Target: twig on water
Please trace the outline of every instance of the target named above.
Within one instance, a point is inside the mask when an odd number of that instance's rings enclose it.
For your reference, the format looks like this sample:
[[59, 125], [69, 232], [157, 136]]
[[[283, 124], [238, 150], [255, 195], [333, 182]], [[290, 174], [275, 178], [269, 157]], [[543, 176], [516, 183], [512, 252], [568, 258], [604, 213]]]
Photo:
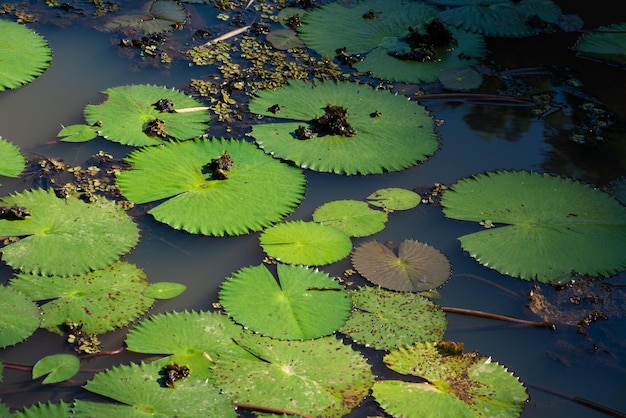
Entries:
[[251, 28], [251, 24], [246, 26], [233, 30], [225, 34], [221, 35], [214, 39], [209, 41], [202, 45], [203, 46], [208, 47], [215, 43], [231, 38], [240, 34], [247, 31], [247, 30]]
[[523, 297], [517, 293], [494, 282], [477, 275], [466, 273], [458, 273], [453, 276], [462, 277], [466, 277], [478, 280], [495, 287], [512, 297], [517, 299], [521, 299]]
[[536, 104], [531, 101], [514, 97], [491, 94], [460, 93], [442, 93], [440, 94], [432, 94], [414, 95], [410, 98], [417, 100], [439, 99], [454, 100], [464, 100], [476, 102], [499, 102], [529, 106], [533, 106]]
[[621, 412], [610, 408], [587, 399], [569, 395], [555, 390], [538, 385], [525, 382], [526, 385], [533, 388], [573, 402], [592, 409], [605, 414], [612, 417], [621, 418], [626, 418], [626, 413]]
[[555, 324], [548, 322], [542, 322], [526, 320], [516, 318], [508, 316], [485, 312], [461, 308], [447, 307], [442, 307], [442, 311], [449, 313], [453, 313], [472, 316], [489, 319], [492, 319], [506, 321], [534, 327], [544, 328], [552, 330], [556, 330]]
[[88, 354], [81, 356], [81, 359], [87, 359], [95, 357], [104, 356], [115, 355], [120, 353], [124, 351], [126, 349], [123, 347], [118, 348], [118, 349], [110, 351], [103, 351], [95, 353]]

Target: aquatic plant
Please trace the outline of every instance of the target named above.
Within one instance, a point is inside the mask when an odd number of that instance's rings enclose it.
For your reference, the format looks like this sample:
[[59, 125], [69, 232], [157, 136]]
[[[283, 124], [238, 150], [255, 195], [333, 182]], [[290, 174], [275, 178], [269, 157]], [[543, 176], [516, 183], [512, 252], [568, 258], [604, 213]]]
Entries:
[[250, 112], [276, 119], [269, 122], [254, 125], [251, 134], [262, 149], [268, 154], [294, 162], [301, 167], [317, 171], [345, 174], [373, 174], [405, 169], [425, 160], [438, 149], [438, 137], [434, 131], [432, 118], [423, 107], [402, 97], [383, 90], [377, 90], [368, 85], [346, 82], [317, 82], [312, 84], [302, 81], [292, 80], [287, 87], [277, 90], [260, 90], [249, 104]]
[[336, 200], [324, 204], [315, 209], [313, 216], [314, 221], [340, 230], [346, 234], [353, 237], [361, 237], [371, 235], [384, 229], [388, 217], [386, 213], [382, 211], [371, 209], [367, 202], [352, 200]]
[[28, 338], [40, 325], [40, 312], [38, 306], [30, 299], [17, 290], [10, 287], [0, 286], [0, 348], [2, 348], [16, 344]]
[[24, 169], [26, 164], [26, 160], [18, 147], [0, 136], [0, 175], [10, 177], [17, 177]]
[[182, 28], [182, 24], [187, 20], [187, 13], [183, 5], [175, 1], [163, 0], [149, 0], [141, 10], [136, 10], [129, 13], [117, 15], [111, 18], [104, 24], [103, 28], [108, 31], [123, 29], [128, 30], [138, 30], [147, 35], [172, 31], [178, 27]]
[[626, 65], [626, 54], [624, 51], [623, 46], [626, 41], [626, 23], [616, 23], [609, 25], [600, 27], [592, 31], [582, 34], [573, 47], [580, 57], [606, 61], [608, 63], [622, 66]]
[[[17, 411], [11, 416], [15, 418], [67, 418], [71, 413], [71, 403], [60, 401], [55, 403], [48, 402], [44, 403], [39, 402], [36, 404], [24, 408], [20, 411]], [[0, 413], [2, 406], [0, 403]]]
[[37, 379], [45, 375], [46, 376], [41, 383], [45, 384], [50, 384], [64, 381], [75, 375], [78, 371], [80, 366], [80, 359], [74, 355], [66, 354], [53, 354], [40, 359], [33, 367], [32, 372], [32, 378]]
[[373, 206], [382, 208], [387, 211], [406, 210], [416, 207], [421, 201], [420, 195], [413, 191], [401, 188], [385, 188], [383, 189], [379, 189], [367, 196], [366, 201]]

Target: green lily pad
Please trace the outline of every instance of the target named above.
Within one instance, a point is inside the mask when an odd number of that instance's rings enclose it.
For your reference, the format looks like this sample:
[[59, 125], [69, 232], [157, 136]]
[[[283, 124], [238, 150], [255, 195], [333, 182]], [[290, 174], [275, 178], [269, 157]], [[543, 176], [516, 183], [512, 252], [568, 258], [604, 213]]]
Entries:
[[[249, 104], [250, 111], [260, 115], [287, 119], [253, 126], [252, 135], [263, 150], [276, 157], [292, 161], [302, 167], [317, 171], [345, 174], [372, 174], [405, 169], [425, 160], [438, 149], [438, 138], [433, 127], [433, 120], [424, 107], [403, 97], [384, 90], [377, 90], [367, 85], [347, 82], [320, 82], [313, 85], [303, 81], [290, 81], [288, 86], [278, 90], [259, 91]], [[330, 116], [328, 126], [312, 123], [316, 118], [323, 119], [335, 106], [347, 112], [347, 117]], [[311, 139], [299, 139], [296, 133], [311, 128]], [[279, 105], [281, 113], [275, 114], [271, 111], [275, 105]], [[337, 128], [325, 134], [329, 126]]]
[[294, 30], [290, 29], [274, 29], [267, 34], [266, 38], [272, 45], [275, 49], [282, 50], [287, 50], [292, 48], [301, 47], [305, 44], [299, 39], [297, 34]]
[[184, 292], [187, 287], [181, 283], [169, 282], [160, 282], [151, 284], [142, 292], [145, 297], [156, 299], [170, 299], [178, 296]]
[[327, 203], [317, 208], [313, 214], [313, 221], [338, 229], [351, 237], [361, 237], [374, 234], [384, 229], [387, 218], [387, 213], [371, 209], [366, 202], [351, 200], [339, 200]]
[[417, 383], [383, 380], [376, 382], [373, 388], [373, 394], [375, 398], [387, 412], [394, 416], [410, 416], [431, 417], [444, 416], [467, 417], [519, 417], [528, 398], [525, 388], [518, 378], [500, 364], [493, 362], [491, 358], [473, 353], [442, 353], [433, 342], [424, 342], [400, 348], [391, 352], [384, 357], [384, 362], [393, 370], [399, 373], [422, 377], [429, 382]]
[[246, 333], [243, 337], [235, 341], [253, 356], [244, 358], [229, 356], [221, 356], [216, 360], [215, 377], [218, 386], [236, 402], [260, 405], [291, 411], [292, 413], [318, 417], [341, 417], [359, 404], [368, 393], [374, 379], [369, 366], [362, 356], [333, 337], [324, 337], [313, 340], [295, 341], [275, 340], [255, 334]]
[[[415, 83], [435, 81], [440, 71], [452, 68], [475, 65], [486, 53], [485, 42], [481, 35], [475, 34], [451, 27], [444, 27], [449, 33], [449, 41], [438, 44], [430, 42], [422, 43], [433, 47], [419, 53], [415, 45], [410, 45], [411, 29], [416, 30], [422, 35], [429, 35], [428, 27], [437, 16], [437, 9], [423, 3], [404, 0], [391, 2], [384, 0], [365, 0], [348, 9], [337, 2], [330, 3], [307, 12], [302, 19], [302, 24], [298, 29], [299, 36], [306, 44], [320, 54], [332, 57], [338, 55], [337, 50], [344, 49], [342, 60], [347, 62], [361, 72], [371, 71], [375, 77]], [[339, 27], [342, 36], [336, 36]]]
[[297, 339], [311, 339], [331, 334], [344, 324], [351, 310], [352, 302], [343, 287], [325, 273], [305, 267], [277, 264], [277, 278], [263, 265], [244, 268], [236, 272], [222, 284], [219, 296], [221, 305], [236, 321], [248, 329], [271, 337], [290, 340]]
[[372, 286], [362, 286], [350, 292], [353, 300], [354, 308], [346, 323], [340, 328], [340, 332], [347, 335], [358, 343], [379, 350], [388, 350], [419, 342], [436, 342], [441, 340], [447, 327], [447, 320], [445, 314], [440, 307], [421, 295], [405, 292], [395, 292]]
[[0, 41], [0, 56], [3, 58], [0, 61], [0, 91], [19, 87], [32, 81], [43, 73], [50, 65], [52, 58], [52, 52], [46, 40], [38, 34], [24, 25], [6, 20], [0, 20], [0, 31], [2, 34]]
[[[262, 229], [281, 220], [295, 209], [303, 197], [305, 186], [305, 177], [301, 170], [270, 157], [248, 142], [236, 140], [215, 139], [207, 140], [202, 139], [192, 141], [172, 142], [160, 147], [152, 147], [133, 152], [126, 159], [133, 164], [133, 169], [121, 172], [117, 177], [117, 182], [125, 197], [136, 203], [144, 203], [164, 199], [170, 199], [152, 208], [149, 213], [158, 221], [188, 232], [219, 236], [244, 234]], [[233, 166], [227, 172], [227, 178], [221, 179], [207, 166], [221, 158], [225, 152], [231, 160]]]
[[[48, 402], [44, 404], [39, 402], [36, 404], [16, 412], [12, 416], [15, 418], [66, 418], [71, 416], [71, 404], [60, 401], [56, 403], [52, 403]], [[0, 417], [4, 417], [3, 416], [0, 412]]]
[[152, 34], [172, 31], [174, 27], [183, 24], [187, 19], [187, 14], [183, 5], [176, 1], [162, 0], [152, 0], [147, 2], [142, 10], [136, 11], [126, 14], [116, 16], [108, 20], [104, 27], [106, 31], [121, 30], [139, 30], [147, 35]]
[[439, 74], [438, 79], [446, 89], [465, 91], [479, 88], [482, 82], [482, 75], [477, 71], [471, 68], [454, 68], [443, 71]]
[[410, 190], [399, 188], [387, 188], [383, 189], [379, 189], [368, 196], [366, 200], [370, 205], [383, 208], [390, 211], [397, 210], [407, 210], [416, 207], [421, 201], [420, 195]]
[[193, 312], [185, 311], [154, 315], [145, 320], [128, 332], [126, 339], [127, 349], [139, 353], [169, 355], [163, 362], [174, 362], [188, 367], [192, 375], [206, 379], [211, 376], [213, 363], [218, 357], [228, 354], [246, 357], [247, 352], [234, 343], [233, 339], [239, 338], [243, 331], [241, 327], [233, 322], [228, 316], [216, 313], [206, 312]]
[[88, 125], [97, 125], [99, 135], [109, 140], [132, 146], [145, 146], [162, 144], [165, 139], [172, 139], [185, 140], [203, 135], [208, 127], [210, 116], [206, 110], [202, 110], [190, 112], [175, 112], [160, 111], [155, 104], [163, 99], [171, 101], [175, 110], [191, 108], [202, 108], [201, 103], [177, 90], [155, 85], [129, 85], [106, 89], [103, 93], [109, 97], [102, 103], [97, 105], [86, 105], [84, 112]]
[[18, 206], [29, 210], [31, 215], [22, 220], [0, 220], [0, 236], [17, 236], [23, 238], [0, 249], [4, 261], [12, 267], [32, 274], [55, 275], [63, 276], [81, 274], [108, 266], [135, 246], [139, 237], [138, 227], [126, 213], [114, 202], [101, 198], [94, 203], [86, 203], [72, 196], [65, 199], [57, 198], [53, 190], [34, 189], [6, 196], [0, 200], [0, 205], [7, 207]]
[[38, 307], [33, 301], [14, 289], [4, 286], [0, 286], [0, 348], [2, 348], [16, 344], [26, 339], [39, 327], [40, 321], [40, 312]]
[[556, 283], [573, 271], [594, 276], [608, 276], [626, 268], [626, 208], [606, 193], [574, 180], [537, 173], [511, 171], [507, 172], [491, 172], [460, 180], [443, 194], [441, 201], [444, 213], [448, 218], [479, 222], [486, 226], [495, 226], [459, 238], [463, 248], [482, 264], [508, 275], [527, 280], [537, 280], [547, 283]]
[[80, 417], [101, 418], [115, 416], [138, 418], [147, 416], [188, 418], [207, 417], [237, 417], [236, 412], [229, 398], [221, 393], [219, 389], [215, 387], [205, 380], [192, 376], [187, 377], [176, 381], [174, 389], [165, 386], [162, 382], [161, 366], [155, 363], [147, 364], [143, 363], [118, 366], [97, 374], [85, 386], [86, 390], [112, 399], [122, 404], [99, 403], [77, 400], [73, 409], [74, 416]]
[[56, 354], [47, 356], [41, 359], [33, 366], [32, 373], [32, 378], [36, 379], [42, 376], [47, 375], [42, 382], [44, 384], [50, 384], [64, 381], [74, 376], [79, 371], [80, 365], [80, 359], [74, 355], [66, 354]]
[[382, 243], [375, 241], [365, 243], [356, 248], [352, 255], [352, 263], [356, 270], [364, 277], [371, 282], [387, 289], [402, 291], [411, 291], [416, 292], [429, 290], [439, 287], [449, 279], [451, 272], [450, 264], [446, 256], [438, 250], [426, 244], [411, 240], [403, 240], [397, 248], [397, 255], [395, 250]]
[[260, 242], [263, 249], [267, 254], [283, 262], [293, 264], [302, 264], [312, 266], [330, 264], [340, 260], [348, 256], [352, 248], [352, 242], [346, 234], [335, 228], [314, 222], [294, 221], [289, 221], [272, 226], [261, 233]]
[[84, 124], [75, 124], [62, 128], [57, 137], [63, 138], [60, 141], [69, 142], [85, 142], [95, 138], [98, 136], [98, 128], [96, 127]]
[[41, 306], [41, 326], [53, 332], [64, 333], [63, 326], [68, 319], [83, 326], [82, 330], [89, 334], [100, 334], [126, 325], [148, 311], [155, 300], [141, 294], [148, 286], [145, 273], [135, 265], [125, 262], [117, 262], [105, 268], [80, 275], [65, 277], [32, 275], [25, 273], [19, 273], [11, 280], [10, 285], [36, 301], [51, 300]]
[[25, 167], [26, 161], [19, 148], [10, 142], [0, 137], [0, 175], [10, 177], [18, 177]]
[[592, 31], [582, 34], [574, 46], [574, 50], [582, 57], [589, 57], [593, 59], [598, 59], [622, 65], [626, 62], [626, 52], [623, 47], [626, 42], [626, 23], [617, 23], [606, 26], [600, 27]]

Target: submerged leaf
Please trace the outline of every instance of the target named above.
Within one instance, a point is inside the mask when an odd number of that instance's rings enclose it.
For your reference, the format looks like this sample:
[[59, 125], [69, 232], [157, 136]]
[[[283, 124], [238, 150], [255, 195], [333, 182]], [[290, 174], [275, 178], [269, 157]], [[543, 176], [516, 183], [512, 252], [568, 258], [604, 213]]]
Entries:
[[[280, 118], [287, 120], [255, 125], [252, 129], [252, 135], [263, 150], [276, 157], [293, 161], [299, 166], [313, 170], [343, 174], [373, 174], [388, 171], [398, 171], [415, 165], [432, 155], [438, 149], [438, 138], [433, 127], [433, 120], [424, 107], [388, 91], [376, 90], [368, 85], [345, 82], [321, 82], [313, 85], [303, 81], [291, 81], [288, 86], [278, 90], [259, 91], [249, 104], [251, 112], [261, 115], [275, 117], [271, 110], [277, 103], [280, 107]], [[333, 127], [340, 126], [335, 133], [325, 133], [315, 121], [325, 117], [334, 122]], [[345, 118], [329, 117], [330, 109], [340, 109], [347, 113]], [[311, 138], [299, 139], [296, 132], [305, 128], [311, 130]], [[341, 127], [345, 128], [342, 134]]]
[[32, 373], [32, 378], [36, 379], [42, 376], [47, 375], [42, 382], [44, 384], [50, 384], [64, 381], [74, 376], [79, 371], [80, 365], [80, 359], [74, 355], [66, 354], [56, 354], [47, 356], [41, 359], [33, 366]]
[[12, 267], [32, 274], [55, 275], [63, 276], [80, 274], [108, 266], [136, 245], [139, 237], [138, 227], [126, 213], [114, 202], [101, 198], [93, 203], [86, 203], [76, 197], [58, 198], [52, 190], [34, 189], [10, 195], [0, 199], [0, 206], [10, 207], [14, 205], [27, 209], [31, 214], [23, 220], [0, 220], [0, 236], [18, 236], [23, 238], [0, 249], [3, 260]]
[[0, 348], [10, 346], [22, 341], [27, 338], [39, 327], [40, 321], [40, 312], [38, 307], [33, 301], [14, 289], [4, 286], [0, 286]]
[[339, 200], [327, 203], [317, 208], [313, 214], [313, 221], [338, 229], [348, 235], [354, 237], [361, 237], [374, 234], [384, 229], [387, 218], [387, 213], [371, 209], [366, 202], [351, 200]]
[[477, 71], [471, 68], [453, 68], [441, 72], [438, 77], [439, 80], [445, 88], [452, 90], [459, 90], [464, 91], [478, 88], [482, 82], [482, 75]]
[[160, 282], [151, 284], [143, 291], [143, 295], [149, 298], [158, 299], [170, 299], [175, 297], [181, 294], [185, 291], [187, 287], [181, 283], [169, 282]]
[[444, 193], [441, 201], [446, 217], [471, 221], [497, 226], [460, 237], [462, 247], [481, 263], [502, 273], [527, 280], [537, 280], [547, 283], [558, 283], [562, 277], [573, 271], [583, 274], [608, 276], [626, 268], [626, 208], [607, 194], [576, 181], [539, 173], [509, 171], [511, 172], [491, 172], [460, 180]]
[[293, 48], [300, 47], [304, 45], [302, 41], [298, 37], [296, 32], [290, 29], [276, 29], [269, 32], [266, 36], [267, 40], [271, 43], [274, 48], [280, 50], [287, 50]]
[[148, 35], [163, 32], [171, 32], [177, 26], [185, 22], [187, 18], [187, 14], [182, 4], [176, 1], [162, 0], [153, 0], [147, 2], [144, 10], [132, 12], [128, 14], [116, 16], [109, 20], [104, 26], [105, 30], [111, 31], [120, 29], [129, 30], [139, 30]]
[[[139, 204], [164, 199], [170, 199], [152, 208], [149, 213], [157, 220], [177, 229], [208, 235], [239, 235], [260, 230], [280, 220], [295, 209], [303, 197], [305, 186], [305, 177], [301, 170], [272, 158], [246, 141], [218, 139], [172, 142], [160, 147], [153, 147], [135, 151], [126, 159], [133, 164], [133, 169], [121, 172], [117, 177], [118, 184], [126, 198]], [[227, 154], [232, 161], [232, 168], [223, 172], [227, 174], [227, 178], [218, 177], [209, 166], [217, 159]]]
[[26, 160], [18, 147], [10, 142], [0, 137], [0, 175], [11, 177], [17, 177], [24, 169], [26, 164]]
[[311, 339], [331, 334], [345, 322], [349, 314], [352, 304], [347, 292], [334, 280], [325, 273], [301, 266], [278, 264], [276, 279], [265, 265], [244, 268], [236, 272], [222, 284], [219, 296], [224, 309], [237, 321], [248, 329], [274, 338], [287, 339]]

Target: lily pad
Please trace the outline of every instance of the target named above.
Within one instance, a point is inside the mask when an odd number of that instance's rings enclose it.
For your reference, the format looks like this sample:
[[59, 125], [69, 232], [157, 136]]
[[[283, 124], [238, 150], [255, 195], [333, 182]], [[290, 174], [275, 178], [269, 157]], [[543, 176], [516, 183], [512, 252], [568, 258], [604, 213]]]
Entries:
[[0, 286], [0, 348], [2, 348], [16, 344], [28, 338], [40, 326], [40, 312], [38, 307], [33, 301], [14, 289], [4, 286]]
[[301, 47], [305, 44], [299, 39], [297, 34], [294, 30], [290, 29], [274, 29], [266, 35], [267, 40], [271, 43], [274, 48], [280, 50], [287, 50], [292, 48]]
[[2, 33], [0, 40], [0, 56], [3, 58], [0, 61], [0, 91], [19, 87], [32, 81], [43, 73], [50, 65], [52, 58], [52, 52], [46, 40], [34, 31], [21, 24], [6, 20], [0, 20], [0, 33]]
[[148, 35], [157, 33], [170, 32], [176, 27], [182, 25], [187, 19], [187, 14], [182, 4], [176, 1], [162, 0], [152, 0], [147, 2], [143, 10], [137, 11], [122, 15], [116, 16], [109, 20], [104, 26], [105, 30], [111, 31], [121, 29], [130, 30], [139, 30]]
[[353, 300], [354, 308], [349, 318], [340, 331], [348, 336], [358, 343], [379, 350], [388, 350], [419, 342], [436, 342], [441, 340], [447, 327], [447, 320], [445, 314], [440, 307], [425, 297], [413, 293], [401, 292], [395, 292], [372, 286], [362, 286], [350, 292]]
[[518, 378], [504, 367], [487, 357], [473, 353], [442, 353], [433, 342], [424, 342], [400, 348], [391, 352], [384, 357], [384, 362], [393, 370], [399, 373], [423, 377], [428, 382], [418, 383], [390, 380], [382, 380], [374, 383], [373, 394], [375, 398], [387, 412], [394, 416], [410, 416], [431, 417], [444, 416], [467, 417], [519, 417], [528, 398], [525, 388]]
[[464, 68], [449, 69], [441, 72], [438, 77], [439, 80], [444, 87], [451, 90], [456, 90], [465, 91], [478, 88], [482, 82], [482, 75], [477, 71], [471, 68], [464, 67]]
[[17, 236], [23, 238], [6, 246], [1, 249], [3, 260], [12, 267], [32, 274], [55, 275], [63, 276], [81, 274], [108, 266], [135, 246], [139, 237], [138, 227], [126, 213], [113, 202], [101, 198], [93, 203], [86, 203], [73, 196], [64, 199], [58, 198], [52, 190], [34, 189], [6, 196], [0, 200], [0, 205], [7, 207], [17, 206], [27, 209], [32, 214], [23, 220], [0, 220], [0, 236]]
[[132, 146], [145, 146], [162, 144], [165, 139], [173, 139], [184, 140], [204, 135], [211, 117], [206, 110], [187, 112], [174, 112], [160, 111], [155, 104], [162, 100], [171, 100], [175, 110], [186, 108], [201, 108], [201, 103], [177, 90], [155, 85], [128, 85], [106, 89], [103, 93], [109, 97], [102, 103], [97, 105], [87, 105], [84, 110], [86, 121], [91, 125], [97, 125], [99, 135], [109, 140]]
[[18, 177], [25, 167], [26, 161], [19, 148], [10, 142], [0, 137], [0, 175], [10, 177]]
[[[145, 203], [165, 199], [169, 199], [148, 211], [156, 220], [191, 233], [220, 236], [245, 234], [262, 229], [281, 220], [295, 209], [303, 197], [305, 186], [305, 177], [301, 170], [272, 158], [266, 155], [252, 144], [244, 141], [219, 139], [206, 140], [200, 139], [186, 142], [172, 142], [160, 147], [152, 147], [133, 152], [126, 159], [133, 164], [133, 169], [121, 172], [117, 177], [117, 182], [125, 197], [136, 203]], [[218, 177], [208, 166], [226, 154], [231, 160], [232, 166], [227, 172], [227, 178]]]
[[68, 142], [85, 142], [95, 138], [98, 136], [98, 128], [96, 127], [84, 124], [75, 124], [77, 125], [72, 125], [62, 128], [56, 136], [62, 138], [61, 141]]
[[[275, 117], [271, 110], [277, 103], [281, 109], [278, 117], [285, 119], [253, 126], [252, 135], [263, 150], [276, 157], [293, 161], [299, 166], [317, 171], [345, 174], [372, 174], [405, 169], [425, 160], [438, 149], [438, 137], [433, 128], [433, 120], [424, 107], [403, 97], [384, 90], [377, 90], [368, 85], [346, 82], [320, 82], [313, 85], [303, 81], [290, 81], [288, 86], [278, 90], [259, 91], [249, 104], [251, 112], [265, 116]], [[331, 121], [332, 127], [345, 127], [344, 132], [340, 129], [326, 133], [323, 125], [316, 121], [324, 119]], [[308, 139], [299, 139], [297, 133], [310, 128], [312, 136]], [[341, 109], [348, 114], [342, 118], [336, 115], [329, 116], [333, 109]]]
[[145, 297], [156, 299], [170, 299], [175, 297], [181, 294], [185, 291], [187, 287], [181, 283], [167, 282], [160, 282], [151, 284], [142, 292]]
[[237, 403], [244, 403], [262, 405], [292, 412], [297, 415], [305, 415], [319, 417], [338, 417], [342, 416], [358, 405], [368, 393], [374, 379], [369, 366], [362, 356], [333, 337], [324, 337], [313, 340], [295, 341], [287, 341], [275, 340], [255, 334], [246, 333], [243, 337], [235, 341], [253, 356], [245, 357], [221, 356], [216, 360], [215, 377], [218, 386]]
[[122, 404], [101, 403], [76, 400], [73, 416], [98, 418], [103, 417], [120, 416], [131, 418], [138, 418], [147, 416], [189, 418], [206, 417], [237, 417], [236, 412], [229, 398], [221, 393], [219, 389], [215, 387], [205, 380], [192, 376], [177, 381], [174, 389], [165, 386], [162, 382], [163, 378], [160, 365], [153, 363], [147, 364], [143, 363], [118, 366], [97, 374], [85, 385], [85, 389], [92, 392], [112, 399]]
[[626, 208], [609, 195], [588, 185], [572, 180], [545, 174], [522, 171], [506, 171], [502, 172], [489, 172], [460, 180], [444, 193], [441, 201], [445, 215], [450, 218], [478, 222], [494, 227], [460, 237], [462, 247], [482, 264], [508, 275], [527, 280], [536, 280], [547, 283], [557, 283], [574, 270], [583, 275], [608, 276], [626, 268]]
[[222, 284], [219, 296], [221, 305], [236, 321], [248, 329], [271, 337], [290, 340], [297, 339], [311, 339], [331, 334], [344, 324], [351, 310], [352, 302], [343, 287], [325, 273], [305, 267], [278, 264], [276, 279], [265, 265], [244, 268], [236, 272]]
[[391, 290], [416, 292], [429, 290], [439, 287], [449, 279], [451, 271], [449, 262], [446, 256], [438, 250], [426, 244], [411, 240], [404, 240], [399, 245], [396, 252], [391, 248], [377, 241], [373, 241], [365, 243], [356, 248], [352, 256], [352, 262], [356, 270], [370, 282]]
[[314, 222], [290, 221], [272, 226], [261, 233], [260, 242], [263, 249], [267, 254], [285, 263], [310, 265], [314, 266], [334, 263], [348, 256], [352, 248], [352, 242], [346, 234], [335, 228]]
[[66, 354], [56, 354], [47, 356], [41, 359], [33, 366], [32, 373], [32, 378], [36, 379], [42, 376], [47, 375], [42, 382], [44, 384], [49, 384], [61, 382], [71, 378], [79, 371], [80, 365], [80, 359], [74, 355]]
[[[39, 402], [36, 404], [19, 411], [17, 411], [11, 416], [15, 418], [66, 418], [71, 416], [71, 404], [60, 401], [56, 403], [52, 403], [48, 402], [44, 404]], [[0, 416], [2, 416], [1, 412]]]
[[589, 57], [593, 59], [599, 59], [620, 65], [626, 64], [626, 51], [623, 46], [626, 42], [626, 23], [616, 23], [606, 26], [600, 27], [590, 32], [584, 33], [578, 40], [574, 46], [574, 50], [582, 57]]
[[387, 213], [371, 209], [366, 202], [351, 200], [339, 200], [327, 203], [317, 208], [313, 214], [313, 221], [338, 229], [351, 237], [361, 237], [374, 234], [384, 229], [387, 218]]
[[[486, 53], [485, 42], [481, 35], [437, 24], [438, 31], [447, 31], [447, 37], [437, 37], [429, 33], [431, 25], [438, 15], [437, 9], [423, 3], [405, 0], [390, 2], [386, 0], [365, 0], [350, 8], [345, 7], [336, 2], [330, 3], [307, 12], [302, 19], [302, 24], [298, 29], [299, 36], [306, 44], [321, 55], [336, 56], [343, 62], [350, 64], [361, 72], [371, 71], [375, 77], [415, 83], [435, 81], [440, 71], [452, 68], [475, 65]], [[432, 40], [427, 42], [413, 41], [418, 33]], [[430, 46], [420, 52], [416, 45], [421, 43]], [[341, 36], [337, 36], [337, 29], [341, 28]]]
[[421, 201], [420, 195], [410, 190], [399, 188], [387, 188], [383, 189], [380, 189], [369, 195], [366, 200], [370, 205], [382, 208], [390, 211], [397, 210], [407, 210], [416, 207]]
[[81, 324], [84, 332], [91, 334], [99, 334], [125, 326], [149, 310], [155, 300], [141, 294], [148, 286], [145, 273], [135, 265], [125, 262], [118, 262], [108, 267], [81, 275], [65, 277], [32, 275], [25, 273], [17, 274], [9, 284], [35, 301], [49, 301], [41, 306], [41, 326], [53, 332], [64, 333], [63, 326], [68, 319], [75, 323]]

